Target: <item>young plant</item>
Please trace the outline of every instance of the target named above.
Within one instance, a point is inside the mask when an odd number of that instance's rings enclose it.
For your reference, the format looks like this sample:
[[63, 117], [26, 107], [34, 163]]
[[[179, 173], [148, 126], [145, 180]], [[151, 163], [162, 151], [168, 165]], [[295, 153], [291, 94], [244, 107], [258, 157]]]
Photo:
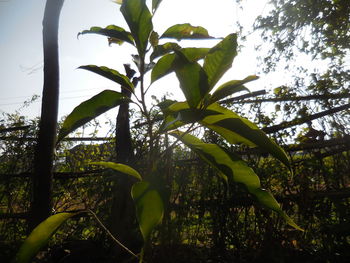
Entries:
[[[94, 164], [110, 168], [139, 179], [132, 187], [131, 194], [135, 205], [138, 222], [145, 244], [149, 241], [152, 231], [162, 220], [166, 198], [164, 194], [164, 186], [157, 172], [159, 165], [157, 161], [165, 154], [159, 152], [157, 145], [160, 139], [168, 134], [174, 137], [173, 146], [181, 141], [212, 167], [218, 171], [218, 175], [227, 181], [231, 181], [244, 185], [247, 190], [258, 202], [282, 216], [288, 224], [297, 229], [302, 230], [281, 209], [274, 197], [267, 191], [261, 188], [259, 177], [255, 173], [238, 155], [216, 144], [205, 143], [191, 134], [191, 131], [197, 127], [204, 127], [217, 133], [232, 145], [238, 143], [253, 147], [260, 147], [289, 167], [289, 161], [285, 152], [253, 123], [217, 103], [222, 99], [247, 88], [243, 85], [258, 78], [254, 75], [241, 80], [232, 80], [217, 87], [217, 83], [230, 67], [237, 53], [237, 34], [231, 34], [220, 40], [213, 48], [182, 48], [178, 42], [158, 43], [166, 38], [175, 40], [190, 39], [196, 40], [212, 38], [205, 28], [188, 24], [178, 24], [171, 27], [159, 36], [153, 29], [152, 18], [161, 1], [152, 0], [152, 7], [150, 12], [145, 0], [123, 0], [120, 9], [129, 27], [129, 31], [118, 26], [110, 25], [105, 28], [93, 27], [79, 34], [96, 34], [106, 36], [110, 43], [127, 43], [135, 47], [137, 54], [133, 56], [138, 70], [138, 75], [132, 79], [113, 69], [102, 66], [88, 65], [79, 67], [112, 80], [131, 93], [131, 98], [113, 90], [105, 90], [77, 106], [66, 118], [58, 136], [59, 141], [76, 129], [105, 112], [124, 103], [136, 104], [146, 121], [148, 153], [146, 157], [147, 167], [142, 167], [142, 173], [124, 163], [100, 162]], [[176, 75], [186, 100], [182, 102], [165, 100], [158, 105], [159, 109], [155, 110], [147, 105], [146, 94], [152, 84], [159, 79], [173, 71]], [[146, 88], [145, 75], [151, 69], [150, 86]], [[154, 122], [157, 118], [162, 120], [159, 130], [154, 128]], [[199, 64], [198, 60], [203, 60], [203, 65]], [[156, 114], [160, 109], [162, 114]]]

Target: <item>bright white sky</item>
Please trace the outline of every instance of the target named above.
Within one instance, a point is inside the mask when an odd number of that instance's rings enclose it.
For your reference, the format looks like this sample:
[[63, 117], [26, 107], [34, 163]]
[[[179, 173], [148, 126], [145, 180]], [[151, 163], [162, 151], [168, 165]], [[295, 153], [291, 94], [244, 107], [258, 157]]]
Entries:
[[[127, 27], [122, 18], [118, 5], [108, 0], [65, 0], [61, 15], [59, 35], [60, 53], [61, 86], [59, 118], [69, 113], [81, 102], [107, 88], [119, 90], [119, 86], [91, 72], [75, 69], [80, 66], [90, 64], [103, 65], [117, 69], [123, 73], [123, 63], [131, 63], [129, 53], [133, 51], [130, 45], [125, 44], [120, 47], [115, 45], [109, 48], [105, 37], [94, 35], [84, 35], [77, 39], [77, 33], [92, 26], [99, 26], [103, 27], [112, 24]], [[0, 112], [12, 113], [19, 109], [25, 100], [30, 99], [33, 94], [41, 95], [43, 82], [42, 65], [43, 57], [42, 53], [41, 24], [46, 0], [10, 0], [6, 2], [0, 0], [0, 79], [1, 83], [0, 104]], [[235, 21], [238, 19], [246, 25], [251, 26], [257, 16], [266, 10], [266, 1], [246, 0], [244, 14], [235, 6], [235, 0], [163, 0], [157, 12], [154, 22], [155, 31], [161, 33], [167, 28], [175, 24], [188, 22], [195, 26], [200, 25], [208, 29], [209, 33], [214, 36], [224, 36], [235, 31]], [[225, 80], [240, 79], [246, 76], [258, 73], [256, 54], [253, 47], [256, 41], [252, 40], [245, 43], [246, 47], [238, 56], [234, 62], [233, 67], [225, 76]], [[177, 84], [172, 77], [167, 77], [157, 83], [151, 91], [159, 97], [167, 91], [173, 92]], [[247, 85], [252, 91], [277, 86], [276, 79], [272, 74], [268, 76], [262, 76], [257, 82]], [[29, 107], [19, 110], [21, 114], [31, 117], [40, 116], [40, 99]], [[208, 44], [203, 42], [196, 44], [192, 44], [197, 46]], [[215, 41], [209, 41], [211, 46], [215, 45]]]

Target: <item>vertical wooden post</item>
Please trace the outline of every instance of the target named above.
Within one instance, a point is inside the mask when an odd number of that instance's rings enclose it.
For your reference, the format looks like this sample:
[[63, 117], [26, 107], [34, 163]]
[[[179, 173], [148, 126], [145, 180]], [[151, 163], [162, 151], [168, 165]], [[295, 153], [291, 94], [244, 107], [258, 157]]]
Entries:
[[[136, 181], [132, 178], [121, 174], [116, 180], [113, 192], [114, 194], [112, 201], [112, 207], [110, 217], [110, 230], [122, 243], [132, 250], [134, 250], [135, 244], [137, 241], [134, 237], [134, 229], [136, 228], [135, 213], [135, 209], [133, 201], [130, 194], [132, 185]], [[135, 162], [131, 135], [130, 130], [129, 104], [125, 103], [125, 104], [120, 105], [117, 117], [116, 128], [116, 161], [120, 163], [131, 165]], [[118, 246], [114, 246], [112, 254], [119, 260], [123, 260], [130, 256], [125, 250]], [[124, 67], [126, 72], [126, 76], [131, 80], [136, 72], [130, 68], [129, 64], [125, 64]], [[131, 92], [124, 88], [120, 91], [125, 95], [129, 97], [131, 96]]]
[[64, 0], [47, 0], [43, 20], [43, 42], [44, 64], [44, 80], [42, 98], [41, 118], [39, 126], [39, 131], [34, 160], [33, 191], [31, 210], [31, 214], [29, 222], [29, 229], [31, 230], [42, 221], [51, 215], [52, 205], [52, 175], [54, 152], [56, 136], [58, 109], [59, 95], [59, 67], [58, 38], [59, 18]]

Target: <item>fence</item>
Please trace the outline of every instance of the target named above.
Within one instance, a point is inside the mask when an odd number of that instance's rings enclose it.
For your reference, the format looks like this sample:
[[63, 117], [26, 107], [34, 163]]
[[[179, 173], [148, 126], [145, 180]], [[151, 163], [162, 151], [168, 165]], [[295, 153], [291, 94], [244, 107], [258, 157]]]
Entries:
[[[344, 220], [344, 213], [350, 213], [348, 206], [350, 195], [350, 135], [344, 133], [341, 138], [330, 138], [326, 140], [318, 140], [314, 138], [305, 143], [285, 145], [284, 148], [291, 157], [293, 169], [295, 173], [293, 178], [280, 178], [284, 170], [274, 166], [273, 162], [267, 158], [263, 160], [259, 157], [263, 151], [255, 149], [238, 149], [240, 155], [253, 164], [262, 178], [263, 184], [279, 179], [277, 185], [281, 187], [273, 190], [279, 202], [283, 204], [285, 210], [301, 221], [310, 220], [315, 217], [321, 218], [327, 222], [330, 229], [340, 226]], [[189, 174], [195, 170], [202, 171], [208, 182], [213, 182], [210, 176], [211, 171], [197, 158], [178, 159], [174, 163], [174, 167], [181, 167], [179, 172], [174, 172], [174, 178], [179, 181], [183, 180], [186, 184], [177, 183], [177, 191], [184, 192], [190, 196], [186, 197], [182, 192], [173, 198], [168, 212], [169, 217], [162, 226], [168, 234], [174, 234], [175, 229], [179, 230], [177, 236], [181, 234], [196, 245], [201, 231], [193, 233], [190, 227], [193, 222], [202, 226], [207, 219], [205, 233], [218, 235], [205, 242], [218, 246], [223, 242], [226, 247], [229, 242], [236, 244], [243, 241], [241, 236], [253, 233], [253, 226], [261, 225], [259, 214], [255, 210], [256, 222], [249, 218], [252, 213], [251, 208], [255, 206], [255, 202], [244, 193], [234, 190], [235, 196], [222, 194], [224, 187], [217, 182], [217, 192], [211, 196], [204, 196], [194, 192], [191, 186], [196, 184], [210, 192], [212, 187], [200, 182], [198, 178], [188, 183], [184, 178], [184, 174]], [[272, 102], [329, 99], [349, 99], [349, 94], [318, 95], [290, 98], [264, 98], [248, 100], [249, 97], [265, 94], [264, 90], [227, 100], [222, 103], [267, 103]], [[350, 103], [342, 105], [290, 121], [283, 121], [279, 124], [263, 128], [265, 132], [271, 134], [349, 109]], [[112, 175], [105, 169], [98, 170], [54, 172], [54, 179], [62, 184], [68, 180], [74, 181], [83, 178], [106, 178]], [[22, 172], [20, 173], [0, 173], [0, 180], [5, 181], [10, 185], [10, 180], [30, 180], [31, 172]], [[1, 221], [26, 219], [29, 211], [0, 212]], [[0, 140], [17, 143], [35, 142], [36, 137], [16, 137], [5, 135], [0, 137]], [[64, 139], [68, 142], [108, 142], [112, 138], [81, 138], [75, 137]], [[27, 126], [0, 129], [0, 135], [29, 128]], [[335, 219], [336, 223], [327, 221], [327, 216], [329, 212], [336, 214]], [[230, 234], [234, 229], [238, 234], [244, 231], [238, 227], [245, 227], [246, 232], [239, 237]], [[316, 231], [321, 243], [327, 239], [320, 234], [320, 230]], [[314, 229], [312, 223], [303, 222], [305, 228]], [[175, 224], [169, 219], [173, 214], [177, 215]], [[232, 213], [231, 217], [223, 212], [224, 208]], [[0, 202], [4, 202], [6, 193], [2, 193]], [[304, 240], [310, 240], [315, 237], [305, 235]], [[225, 230], [229, 238], [222, 240]], [[265, 224], [265, 229], [260, 231], [267, 233], [268, 228]], [[185, 208], [189, 208], [189, 212], [184, 212]], [[316, 207], [305, 207], [312, 204]], [[346, 237], [347, 232], [340, 237]], [[185, 230], [189, 233], [184, 234]]]

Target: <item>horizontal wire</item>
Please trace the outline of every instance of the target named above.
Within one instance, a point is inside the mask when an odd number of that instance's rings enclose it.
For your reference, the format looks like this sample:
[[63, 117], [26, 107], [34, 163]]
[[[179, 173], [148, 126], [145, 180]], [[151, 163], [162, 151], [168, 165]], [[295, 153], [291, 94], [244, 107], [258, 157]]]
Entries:
[[[91, 95], [72, 96], [68, 97], [60, 97], [59, 100], [64, 100], [78, 98], [89, 97], [94, 95], [89, 94]], [[74, 93], [82, 91], [97, 90], [95, 89], [76, 89], [78, 90], [74, 90], [61, 92], [61, 94]], [[0, 104], [0, 106], [7, 106], [24, 104], [25, 102], [26, 101], [22, 101], [20, 102], [16, 102], [6, 103]], [[19, 97], [14, 97], [0, 98], [0, 100], [7, 100], [12, 99], [27, 98], [31, 96], [17, 96]], [[39, 100], [36, 100], [28, 103], [37, 103], [41, 101]], [[110, 87], [105, 87], [105, 89], [108, 88], [112, 88]]]
[[[63, 97], [59, 99], [59, 101], [63, 100], [72, 99], [78, 98], [89, 97], [93, 95], [82, 95], [84, 96], [79, 96], [67, 97]], [[18, 105], [26, 103], [22, 101], [23, 102], [17, 102], [4, 104], [0, 104], [0, 106], [5, 106]], [[40, 100], [36, 100], [36, 101], [29, 102], [30, 104], [33, 103], [37, 103], [41, 102]]]

